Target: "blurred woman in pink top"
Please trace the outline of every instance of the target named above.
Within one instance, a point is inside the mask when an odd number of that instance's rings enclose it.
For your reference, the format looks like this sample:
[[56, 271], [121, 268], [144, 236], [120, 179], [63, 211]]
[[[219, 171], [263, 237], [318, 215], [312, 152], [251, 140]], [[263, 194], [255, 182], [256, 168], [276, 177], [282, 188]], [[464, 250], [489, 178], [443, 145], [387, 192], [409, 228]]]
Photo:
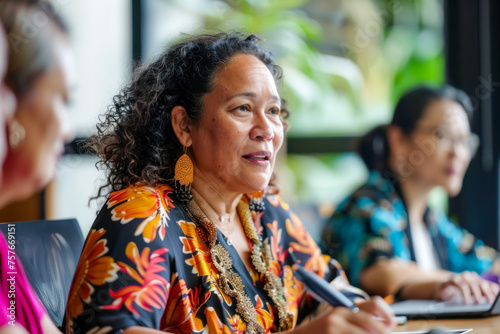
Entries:
[[[48, 2], [36, 0], [1, 0], [0, 5], [0, 20], [2, 24], [0, 40], [0, 160], [2, 167], [0, 190], [0, 207], [14, 201], [23, 199], [42, 189], [53, 177], [56, 163], [63, 153], [64, 144], [73, 138], [68, 115], [68, 105], [70, 93], [74, 84], [74, 75], [73, 56], [67, 34], [67, 29]], [[13, 245], [0, 234], [0, 333], [59, 333], [31, 288], [20, 264], [12, 251]]]

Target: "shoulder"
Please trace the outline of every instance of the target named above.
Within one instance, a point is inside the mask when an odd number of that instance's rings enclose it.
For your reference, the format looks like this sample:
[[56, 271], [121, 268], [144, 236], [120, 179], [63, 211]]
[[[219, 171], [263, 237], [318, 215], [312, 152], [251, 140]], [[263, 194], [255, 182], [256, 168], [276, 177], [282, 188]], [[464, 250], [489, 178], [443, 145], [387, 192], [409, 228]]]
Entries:
[[289, 204], [282, 199], [280, 195], [267, 195], [264, 202], [265, 204], [265, 209], [261, 219], [263, 223], [275, 222], [279, 225], [285, 226], [290, 229], [290, 226], [294, 226], [298, 227], [303, 225], [300, 219], [295, 212], [291, 209]]
[[321, 251], [309, 233], [301, 220], [293, 211], [288, 204], [278, 195], [267, 195], [265, 203], [266, 207], [262, 218], [262, 222], [265, 228], [268, 229], [267, 236], [272, 236], [271, 246], [275, 254], [279, 253], [277, 248], [281, 249], [283, 256], [291, 250], [297, 258], [301, 260], [306, 269], [319, 271], [320, 276], [324, 276], [325, 269], [327, 270], [325, 261], [321, 255]]
[[272, 194], [274, 195], [266, 195], [264, 198], [265, 208], [264, 214], [279, 215], [289, 216], [290, 212], [290, 208], [289, 204], [284, 201], [281, 197], [281, 196], [277, 194]]
[[346, 224], [352, 225], [357, 222], [365, 224], [372, 231], [377, 232], [383, 229], [396, 230], [401, 230], [406, 227], [407, 217], [406, 211], [403, 202], [389, 182], [381, 178], [380, 174], [371, 174], [368, 182], [353, 192], [350, 196], [340, 203], [337, 209], [331, 219], [331, 223], [335, 225], [339, 228]]
[[[152, 187], [139, 184], [135, 184], [118, 191], [112, 192], [93, 225], [92, 229], [99, 231], [100, 229], [113, 230], [113, 235], [124, 234], [134, 236], [142, 235], [144, 242], [149, 243], [159, 237], [160, 241], [165, 239], [167, 229], [171, 229], [177, 221], [186, 219], [186, 213], [181, 204], [171, 197], [173, 190], [169, 185], [159, 185]], [[118, 223], [119, 228], [111, 228]]]
[[106, 204], [107, 208], [111, 210], [113, 220], [130, 220], [136, 218], [141, 218], [150, 215], [159, 210], [163, 210], [167, 212], [175, 208], [173, 201], [169, 195], [173, 192], [173, 189], [167, 185], [158, 185], [154, 187], [146, 186], [138, 184], [134, 184], [126, 188], [111, 193]]
[[278, 195], [266, 195], [265, 209], [261, 219], [263, 225], [274, 231], [273, 233], [276, 234], [275, 230], [279, 231], [281, 230], [285, 231], [284, 237], [292, 237], [296, 239], [304, 239], [303, 243], [309, 243], [313, 241], [303, 224], [300, 218], [291, 210], [289, 205]]
[[371, 172], [367, 181], [344, 200], [339, 206], [339, 211], [344, 210], [344, 211], [357, 210], [372, 210], [378, 207], [382, 207], [390, 210], [396, 201], [400, 200], [395, 191], [392, 183], [377, 172]]
[[474, 243], [475, 239], [473, 235], [469, 233], [458, 225], [450, 220], [448, 218], [444, 212], [438, 209], [429, 209], [427, 217], [431, 233], [438, 233], [446, 238], [451, 239], [456, 243], [461, 243], [464, 237], [470, 244]]

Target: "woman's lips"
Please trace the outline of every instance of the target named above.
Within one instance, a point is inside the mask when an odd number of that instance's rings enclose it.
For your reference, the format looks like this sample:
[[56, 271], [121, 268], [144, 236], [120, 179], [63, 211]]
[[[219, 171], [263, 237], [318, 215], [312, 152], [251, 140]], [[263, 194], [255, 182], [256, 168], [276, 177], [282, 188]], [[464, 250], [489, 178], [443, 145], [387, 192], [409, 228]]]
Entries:
[[241, 156], [245, 159], [250, 162], [260, 166], [267, 166], [270, 164], [270, 160], [273, 154], [269, 151], [257, 151], [259, 152], [254, 152]]
[[454, 175], [458, 173], [458, 170], [457, 169], [453, 167], [450, 167], [445, 169], [445, 174], [449, 175], [451, 175], [449, 176]]

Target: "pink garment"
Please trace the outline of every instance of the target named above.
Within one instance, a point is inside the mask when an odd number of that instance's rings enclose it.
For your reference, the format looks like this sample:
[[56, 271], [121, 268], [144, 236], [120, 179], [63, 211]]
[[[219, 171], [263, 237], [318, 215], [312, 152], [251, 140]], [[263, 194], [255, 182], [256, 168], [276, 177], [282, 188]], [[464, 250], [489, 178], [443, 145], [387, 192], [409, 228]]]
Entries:
[[[18, 261], [17, 256], [13, 256], [13, 252], [10, 248], [2, 233], [0, 233], [0, 326], [9, 325], [22, 326], [30, 333], [43, 333], [41, 325], [41, 318], [47, 313], [30, 286], [20, 262]], [[13, 246], [17, 247], [21, 241], [16, 239], [12, 239]]]

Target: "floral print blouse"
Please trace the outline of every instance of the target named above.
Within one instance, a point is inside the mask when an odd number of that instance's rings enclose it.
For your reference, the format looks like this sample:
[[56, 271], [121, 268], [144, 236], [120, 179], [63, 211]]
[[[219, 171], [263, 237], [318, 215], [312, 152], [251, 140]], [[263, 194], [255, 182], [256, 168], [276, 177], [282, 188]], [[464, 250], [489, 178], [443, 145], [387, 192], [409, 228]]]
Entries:
[[[212, 261], [209, 248], [197, 230], [197, 226], [174, 196], [169, 186], [161, 185], [154, 188], [138, 185], [133, 185], [125, 189], [111, 193], [107, 202], [99, 214], [88, 235], [71, 287], [66, 310], [67, 333], [119, 333], [127, 327], [141, 326], [174, 333], [243, 333], [246, 328], [243, 319], [236, 311], [236, 301], [224, 293], [218, 283], [219, 274]], [[278, 196], [270, 196], [264, 199], [266, 209], [257, 220], [253, 215], [257, 231], [264, 241], [270, 245], [272, 256], [270, 269], [283, 281], [287, 310], [294, 315], [294, 325], [316, 309], [317, 304], [305, 291], [304, 285], [293, 275], [290, 249], [304, 267], [331, 281], [352, 300], [359, 296], [348, 284], [341, 268], [337, 262], [321, 255], [320, 250], [304, 228], [300, 220]], [[248, 271], [234, 247], [228, 245], [221, 233], [217, 232], [217, 242], [222, 244], [229, 252], [232, 258], [233, 269], [242, 279], [246, 293], [250, 298], [257, 313], [257, 321], [268, 332], [277, 330], [279, 322], [277, 309], [264, 289], [264, 277], [255, 271]]]
[[[403, 200], [398, 191], [389, 180], [384, 178], [379, 172], [372, 171], [367, 182], [341, 203], [331, 218], [323, 232], [320, 244], [323, 251], [331, 256], [336, 256], [344, 268], [350, 281], [354, 285], [358, 285], [361, 270], [372, 265], [378, 260], [396, 257], [406, 261], [415, 261], [415, 256], [407, 214]], [[494, 262], [498, 257], [498, 253], [492, 248], [485, 246], [483, 242], [449, 220], [443, 213], [427, 209], [424, 220], [429, 232], [441, 268], [455, 272], [474, 271], [481, 274], [489, 270]]]

